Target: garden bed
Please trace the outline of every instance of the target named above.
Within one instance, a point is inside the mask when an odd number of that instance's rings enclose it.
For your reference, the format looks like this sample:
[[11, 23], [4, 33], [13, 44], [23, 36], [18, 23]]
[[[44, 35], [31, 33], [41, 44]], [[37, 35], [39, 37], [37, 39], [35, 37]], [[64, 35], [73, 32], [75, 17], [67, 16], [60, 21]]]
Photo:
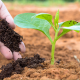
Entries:
[[[42, 62], [43, 67], [39, 66], [30, 68], [28, 66], [24, 68], [24, 69], [22, 72], [21, 70], [23, 69], [21, 67], [20, 69], [18, 65], [15, 66], [17, 66], [16, 70], [19, 72], [20, 70], [21, 72], [21, 73], [17, 74], [18, 73], [14, 71], [12, 74], [12, 76], [4, 79], [4, 80], [8, 79], [7, 80], [11, 79], [10, 80], [14, 79], [15, 80], [15, 79], [18, 80], [23, 79], [23, 80], [25, 79], [30, 80], [30, 79], [34, 80], [36, 79], [40, 80], [53, 79], [58, 79], [60, 80], [65, 79], [69, 80], [71, 79], [73, 80], [80, 79], [80, 65], [74, 57], [74, 55], [78, 56], [80, 53], [80, 51], [76, 50], [69, 50], [68, 48], [62, 47], [56, 47], [55, 56], [55, 63], [54, 65], [50, 65], [50, 49], [51, 45], [45, 45], [47, 46], [43, 45], [36, 45], [38, 46], [28, 44], [26, 45], [28, 50], [29, 49], [30, 49], [29, 52], [26, 53], [26, 57], [28, 57], [33, 56], [33, 55], [38, 53], [42, 57], [46, 59], [44, 62], [43, 64]], [[25, 65], [27, 63], [26, 61]], [[80, 58], [79, 56], [78, 58]]]

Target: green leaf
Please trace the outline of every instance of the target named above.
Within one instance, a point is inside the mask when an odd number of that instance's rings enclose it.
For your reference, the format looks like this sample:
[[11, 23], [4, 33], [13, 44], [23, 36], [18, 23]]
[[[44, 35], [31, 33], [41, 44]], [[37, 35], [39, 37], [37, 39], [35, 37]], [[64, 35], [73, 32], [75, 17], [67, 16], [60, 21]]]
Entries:
[[69, 27], [74, 25], [78, 23], [79, 22], [72, 20], [68, 20], [70, 21], [66, 21], [64, 22], [58, 23], [59, 27], [59, 29], [63, 26]]
[[78, 23], [74, 25], [69, 27], [63, 27], [63, 29], [73, 30], [78, 31], [80, 31], [80, 23]]
[[[78, 22], [73, 20], [69, 20], [71, 21], [67, 21], [62, 24], [62, 26], [69, 27], [76, 25]], [[65, 30], [67, 29], [65, 28], [63, 28], [63, 30], [64, 32], [69, 30], [70, 32], [70, 29]], [[79, 31], [74, 30], [77, 32]]]
[[[79, 22], [72, 20], [68, 20], [70, 21], [67, 21], [59, 23], [59, 31], [60, 29], [60, 28], [64, 26], [65, 27], [69, 27], [74, 25], [78, 23]], [[65, 29], [63, 28], [64, 33], [65, 31]], [[67, 31], [68, 31], [68, 30], [67, 29]], [[69, 31], [70, 31], [70, 30], [69, 29]]]
[[30, 28], [38, 30], [42, 32], [50, 39], [51, 39], [49, 32], [49, 30], [51, 26], [52, 25], [48, 24], [50, 23], [45, 20], [40, 19], [36, 18], [31, 19], [32, 16], [37, 15], [34, 13], [25, 13], [17, 15], [14, 19], [14, 23], [18, 26], [22, 28]]
[[52, 15], [47, 13], [41, 13], [34, 15], [32, 18], [32, 19], [36, 17], [37, 18], [46, 20], [52, 25], [53, 24], [52, 21]]
[[[71, 29], [67, 29], [72, 26], [77, 24], [78, 22], [73, 20], [69, 20], [69, 21], [62, 22], [57, 24], [59, 24], [58, 32], [62, 28], [63, 30], [62, 33], [60, 34], [57, 39], [58, 39], [63, 36], [64, 34], [66, 34], [67, 32], [71, 31]], [[74, 31], [79, 32], [77, 30]], [[65, 27], [62, 26], [65, 26]], [[66, 27], [66, 28], [65, 28]]]
[[55, 26], [58, 26], [59, 18], [59, 10], [58, 10], [55, 16], [54, 21]]

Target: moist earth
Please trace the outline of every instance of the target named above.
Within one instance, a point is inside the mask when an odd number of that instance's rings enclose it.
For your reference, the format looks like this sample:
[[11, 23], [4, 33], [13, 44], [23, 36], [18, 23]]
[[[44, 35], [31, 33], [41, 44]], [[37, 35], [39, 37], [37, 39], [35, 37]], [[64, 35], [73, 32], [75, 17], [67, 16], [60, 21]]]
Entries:
[[36, 68], [40, 66], [41, 67], [43, 68], [43, 65], [39, 64], [42, 63], [46, 60], [43, 58], [39, 58], [41, 57], [37, 54], [35, 55], [33, 56], [35, 57], [26, 58], [28, 57], [24, 58], [19, 58], [18, 60], [14, 61], [13, 62], [6, 65], [4, 65], [1, 67], [0, 80], [2, 80], [7, 77], [9, 77], [14, 74], [21, 74], [21, 73], [24, 69], [24, 67], [32, 68]]

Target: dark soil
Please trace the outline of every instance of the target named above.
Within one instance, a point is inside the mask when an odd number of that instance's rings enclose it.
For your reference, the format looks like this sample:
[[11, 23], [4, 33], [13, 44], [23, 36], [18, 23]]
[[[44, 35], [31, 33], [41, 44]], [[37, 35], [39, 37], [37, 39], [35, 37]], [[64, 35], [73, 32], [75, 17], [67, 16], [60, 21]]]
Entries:
[[40, 67], [44, 67], [39, 63], [42, 63], [46, 60], [43, 58], [39, 58], [41, 57], [37, 54], [35, 55], [33, 56], [35, 57], [25, 58], [21, 58], [17, 60], [12, 62], [12, 63], [7, 64], [6, 67], [4, 64], [1, 68], [1, 70], [2, 70], [0, 74], [0, 80], [5, 78], [8, 77], [9, 77], [13, 74], [19, 74], [23, 71], [25, 66], [27, 66], [29, 68], [36, 68], [40, 66]]
[[21, 41], [22, 37], [23, 36], [21, 36], [13, 30], [10, 28], [8, 24], [10, 24], [4, 19], [0, 19], [0, 40], [3, 44], [4, 42], [4, 45], [8, 47], [12, 52], [15, 51], [20, 51], [19, 45], [22, 40]]

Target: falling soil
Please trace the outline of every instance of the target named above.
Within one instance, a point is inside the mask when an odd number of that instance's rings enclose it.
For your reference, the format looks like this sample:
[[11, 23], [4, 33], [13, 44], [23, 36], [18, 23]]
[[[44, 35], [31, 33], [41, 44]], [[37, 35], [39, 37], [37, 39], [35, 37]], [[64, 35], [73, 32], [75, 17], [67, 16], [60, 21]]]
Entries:
[[0, 19], [0, 37], [1, 35], [0, 40], [3, 44], [4, 42], [4, 45], [8, 47], [12, 52], [14, 51], [18, 51], [16, 52], [20, 51], [19, 45], [21, 41], [22, 36], [21, 36], [9, 27], [9, 26], [8, 22], [4, 19]]
[[12, 63], [7, 64], [6, 66], [4, 65], [1, 67], [0, 80], [5, 78], [8, 77], [9, 77], [13, 74], [19, 74], [25, 69], [23, 68], [27, 66], [29, 68], [36, 68], [40, 66], [41, 67], [42, 67], [44, 66], [39, 63], [42, 63], [46, 60], [43, 58], [39, 58], [41, 57], [37, 54], [35, 55], [33, 56], [35, 57], [25, 58], [21, 58], [17, 60], [12, 62]]

